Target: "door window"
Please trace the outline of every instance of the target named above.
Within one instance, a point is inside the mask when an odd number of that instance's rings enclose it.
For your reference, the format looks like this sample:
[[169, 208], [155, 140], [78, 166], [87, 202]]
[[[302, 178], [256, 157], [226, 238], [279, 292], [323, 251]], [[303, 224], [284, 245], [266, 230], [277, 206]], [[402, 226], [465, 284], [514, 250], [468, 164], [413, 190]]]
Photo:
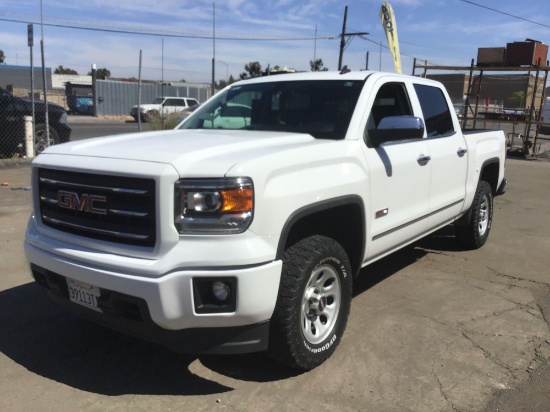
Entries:
[[387, 83], [381, 86], [376, 95], [367, 123], [367, 130], [376, 129], [383, 118], [391, 116], [411, 116], [413, 115], [407, 91], [403, 83], [393, 82], [391, 83]]
[[428, 137], [443, 136], [451, 134], [455, 131], [454, 128], [450, 110], [442, 90], [436, 87], [418, 84], [414, 85], [421, 106], [424, 118], [427, 135]]

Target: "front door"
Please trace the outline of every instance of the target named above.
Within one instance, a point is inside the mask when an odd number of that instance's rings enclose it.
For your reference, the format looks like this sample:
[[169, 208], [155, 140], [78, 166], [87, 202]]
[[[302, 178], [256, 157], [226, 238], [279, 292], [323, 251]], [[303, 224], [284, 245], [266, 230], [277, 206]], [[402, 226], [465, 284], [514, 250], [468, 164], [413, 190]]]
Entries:
[[[371, 237], [367, 240], [367, 261], [377, 257], [419, 236], [427, 230], [427, 218], [429, 214], [429, 202], [431, 167], [428, 144], [425, 138], [415, 138], [385, 142], [376, 147], [371, 143], [367, 133], [364, 151], [369, 170], [370, 184], [370, 191], [368, 195], [369, 209], [372, 216], [367, 216], [366, 220], [370, 226]], [[413, 115], [412, 109], [405, 84], [397, 82], [391, 83], [384, 82], [380, 85], [371, 108], [366, 130], [377, 126], [381, 119], [388, 116]]]

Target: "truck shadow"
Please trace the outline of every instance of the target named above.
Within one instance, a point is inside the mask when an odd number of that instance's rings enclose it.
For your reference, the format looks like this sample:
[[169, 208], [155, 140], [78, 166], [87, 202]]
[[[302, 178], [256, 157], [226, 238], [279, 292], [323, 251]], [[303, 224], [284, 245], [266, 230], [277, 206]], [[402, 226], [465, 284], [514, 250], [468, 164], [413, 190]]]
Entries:
[[[42, 288], [32, 282], [24, 285], [0, 292], [0, 352], [33, 373], [81, 390], [110, 396], [125, 394], [164, 395], [204, 395], [226, 393], [234, 388], [200, 376], [203, 371], [209, 375], [200, 365], [229, 377], [260, 382], [274, 381], [297, 376], [296, 372], [279, 366], [260, 354], [232, 356], [189, 356], [175, 353], [161, 346], [152, 344], [120, 334], [73, 315], [52, 303]], [[199, 371], [194, 374], [191, 369]]]
[[452, 226], [448, 225], [426, 237], [387, 256], [369, 265], [361, 270], [359, 276], [354, 280], [353, 293], [354, 297], [359, 295], [396, 273], [419, 260], [432, 251], [451, 251], [455, 252], [463, 250], [454, 236], [454, 231]]

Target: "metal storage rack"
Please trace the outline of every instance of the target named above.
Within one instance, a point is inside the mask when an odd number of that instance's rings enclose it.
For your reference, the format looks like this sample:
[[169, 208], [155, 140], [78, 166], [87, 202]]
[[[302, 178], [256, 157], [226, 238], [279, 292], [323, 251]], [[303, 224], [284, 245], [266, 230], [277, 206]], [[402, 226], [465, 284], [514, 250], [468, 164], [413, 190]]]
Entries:
[[[545, 98], [545, 86], [547, 82], [550, 69], [547, 61], [545, 66], [540, 66], [540, 59], [538, 65], [534, 66], [508, 67], [482, 67], [474, 65], [474, 60], [473, 58], [470, 66], [429, 66], [427, 60], [422, 64], [417, 64], [417, 59], [414, 59], [412, 75], [418, 75], [415, 70], [422, 69], [421, 77], [426, 77], [428, 70], [463, 71], [469, 71], [467, 95], [462, 120], [462, 127], [465, 128], [468, 121], [473, 121], [474, 129], [478, 121], [480, 92], [484, 73], [489, 71], [496, 72], [526, 72], [530, 75], [535, 71], [535, 80], [528, 112], [524, 121], [514, 120], [499, 120], [500, 122], [517, 124], [521, 123], [525, 124], [525, 132], [522, 137], [522, 148], [525, 156], [530, 155], [537, 156], [537, 140], [550, 140], [549, 138], [539, 136], [538, 131], [541, 124], [549, 124], [546, 122], [541, 122], [540, 117]], [[538, 105], [538, 110], [535, 109], [536, 105], [536, 94], [541, 83], [542, 85], [541, 95]], [[474, 92], [474, 72], [479, 72], [476, 89]], [[530, 140], [533, 126], [535, 126], [533, 141]], [[472, 109], [471, 97], [475, 97], [475, 105]], [[545, 79], [541, 82], [541, 78]], [[533, 149], [530, 154], [531, 147]]]

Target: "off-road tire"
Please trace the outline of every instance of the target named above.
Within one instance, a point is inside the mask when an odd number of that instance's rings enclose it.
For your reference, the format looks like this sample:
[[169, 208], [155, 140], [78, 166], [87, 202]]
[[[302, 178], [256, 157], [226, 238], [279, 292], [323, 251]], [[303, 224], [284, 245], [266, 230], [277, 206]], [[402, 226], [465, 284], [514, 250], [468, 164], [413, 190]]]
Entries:
[[289, 367], [302, 370], [309, 370], [315, 368], [329, 358], [339, 344], [345, 329], [350, 310], [352, 294], [352, 273], [347, 254], [341, 245], [331, 238], [315, 235], [304, 239], [284, 251], [282, 273], [276, 306], [270, 324], [269, 347], [267, 353], [269, 357]]
[[468, 213], [456, 222], [454, 226], [455, 236], [462, 245], [469, 249], [477, 249], [483, 246], [486, 242], [488, 238], [492, 223], [493, 211], [493, 195], [491, 187], [486, 181], [479, 181], [472, 204]]

